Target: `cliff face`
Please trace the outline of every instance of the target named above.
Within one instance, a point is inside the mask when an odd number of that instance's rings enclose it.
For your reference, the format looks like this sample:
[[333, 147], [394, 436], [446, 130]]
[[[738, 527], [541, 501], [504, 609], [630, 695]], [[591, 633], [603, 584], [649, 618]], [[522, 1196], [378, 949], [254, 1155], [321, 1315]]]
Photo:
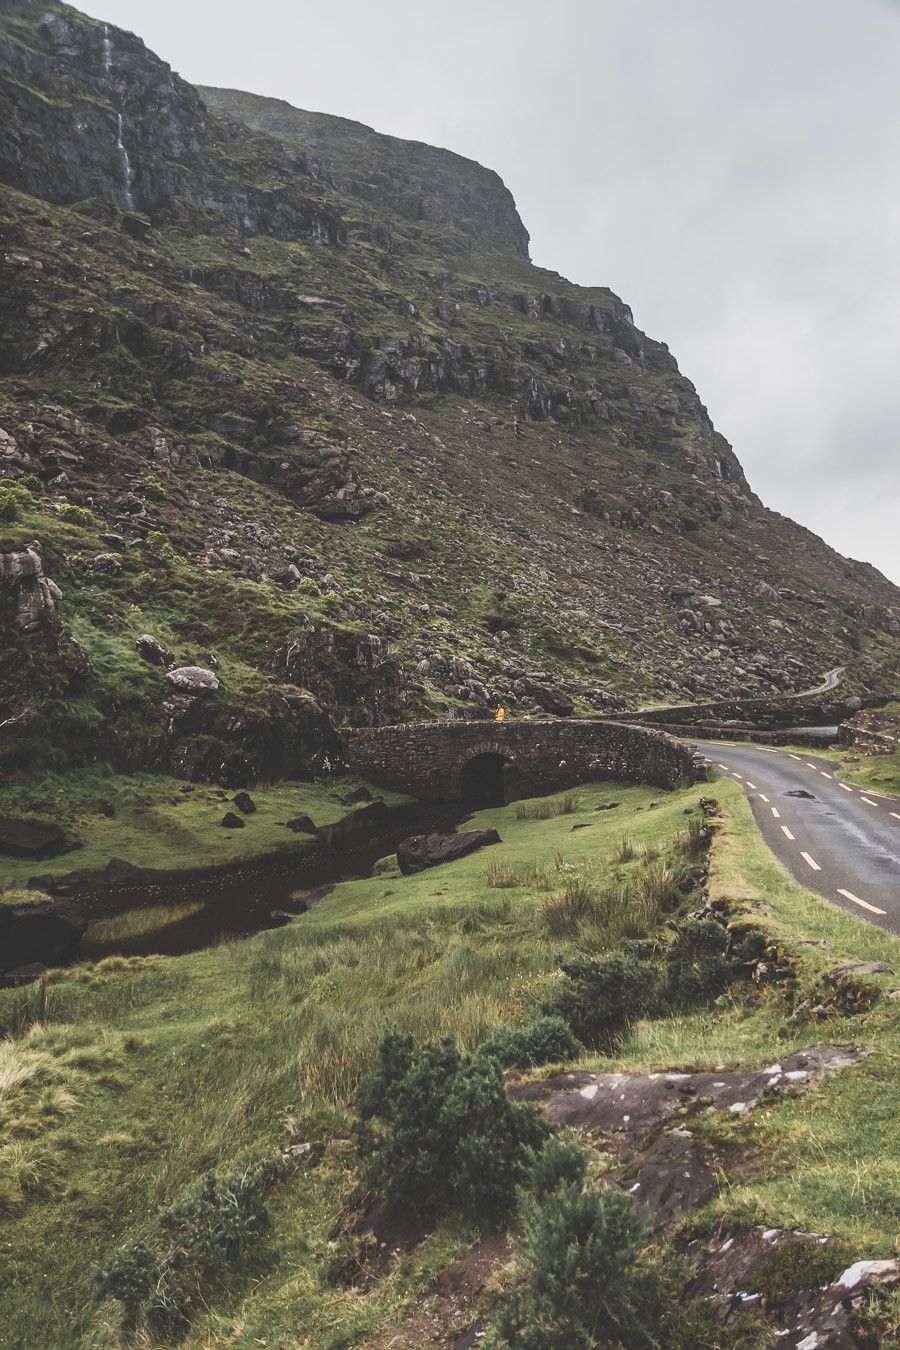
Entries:
[[527, 260], [529, 235], [517, 212], [512, 196], [497, 173], [449, 151], [385, 135], [354, 121], [296, 109], [285, 102], [236, 91], [203, 87], [199, 90], [210, 111], [271, 135], [314, 166], [318, 176], [346, 195], [375, 204], [411, 221], [426, 221], [441, 227], [457, 246], [483, 250], [496, 250]]
[[[261, 773], [272, 743], [293, 727], [292, 772], [311, 743], [309, 694], [337, 718], [360, 720], [482, 710], [501, 699], [514, 709], [615, 710], [644, 699], [676, 700], [802, 689], [839, 664], [861, 690], [880, 686], [896, 669], [900, 593], [871, 568], [840, 557], [807, 531], [764, 509], [667, 348], [636, 329], [629, 308], [606, 288], [581, 288], [527, 262], [527, 235], [499, 178], [460, 157], [247, 94], [191, 88], [133, 37], [58, 5], [5, 0], [0, 9], [0, 555], [18, 556], [32, 547], [55, 591], [45, 634], [15, 629], [16, 598], [0, 600], [10, 638], [0, 658], [1, 715], [25, 728], [10, 755], [80, 751], [212, 774], [236, 754]], [[214, 699], [182, 706], [134, 645], [145, 631], [157, 636], [181, 664], [216, 665], [221, 686]]]

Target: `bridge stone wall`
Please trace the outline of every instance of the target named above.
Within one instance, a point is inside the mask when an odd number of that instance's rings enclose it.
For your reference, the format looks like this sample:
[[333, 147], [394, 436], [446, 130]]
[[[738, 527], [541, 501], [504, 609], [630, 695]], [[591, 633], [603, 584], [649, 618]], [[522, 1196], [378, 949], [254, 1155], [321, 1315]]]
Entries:
[[518, 774], [523, 796], [564, 789], [578, 782], [600, 778], [672, 788], [703, 778], [692, 747], [659, 730], [593, 719], [554, 720], [526, 719], [496, 723], [492, 721], [458, 721], [415, 723], [347, 731], [344, 750], [352, 770], [374, 783], [430, 800], [459, 800], [462, 770], [469, 761], [481, 754], [499, 754]]

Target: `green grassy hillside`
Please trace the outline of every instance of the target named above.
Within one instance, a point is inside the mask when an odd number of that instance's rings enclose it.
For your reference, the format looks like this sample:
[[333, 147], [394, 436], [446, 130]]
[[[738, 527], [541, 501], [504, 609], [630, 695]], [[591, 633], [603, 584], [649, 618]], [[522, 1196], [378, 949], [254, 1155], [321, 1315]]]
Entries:
[[[515, 806], [481, 814], [475, 824], [498, 826], [504, 843], [443, 868], [403, 879], [388, 864], [369, 880], [343, 884], [327, 901], [289, 927], [183, 958], [111, 959], [53, 975], [41, 1020], [38, 988], [0, 994], [0, 1016], [11, 1038], [0, 1042], [5, 1265], [0, 1344], [61, 1346], [118, 1344], [116, 1307], [91, 1297], [93, 1264], [127, 1239], [152, 1235], [155, 1213], [204, 1172], [299, 1143], [313, 1144], [272, 1192], [274, 1230], [237, 1276], [217, 1290], [184, 1341], [191, 1345], [363, 1346], [382, 1326], [400, 1324], [445, 1265], [467, 1251], [478, 1234], [457, 1220], [442, 1221], [369, 1290], [332, 1283], [333, 1225], [359, 1177], [348, 1105], [386, 1026], [395, 1025], [420, 1039], [452, 1032], [470, 1049], [498, 1022], [521, 1019], [532, 1000], [556, 987], [556, 958], [579, 947], [599, 952], [654, 930], [663, 917], [657, 873], [696, 811], [699, 788], [665, 795], [604, 784], [578, 788], [576, 809], [546, 820], [518, 819]], [[710, 1008], [640, 1021], [616, 1058], [588, 1057], [585, 1066], [642, 1068], [760, 1065], [822, 1039], [872, 1046], [873, 1057], [807, 1093], [715, 1126], [720, 1145], [755, 1161], [737, 1167], [679, 1237], [758, 1222], [828, 1232], [851, 1257], [887, 1256], [896, 1236], [898, 1132], [891, 1085], [897, 1058], [898, 1003], [884, 998], [863, 1016], [832, 1015], [826, 1026], [789, 1018], [782, 987], [762, 988], [753, 1000], [738, 986]], [[796, 1003], [821, 984], [822, 971], [848, 959], [899, 961], [897, 942], [825, 904], [789, 880], [760, 843], [738, 786], [722, 781], [712, 788], [726, 814], [713, 847], [711, 889], [773, 934], [798, 963]], [[548, 929], [553, 897], [578, 882], [592, 886], [603, 913], [560, 935]], [[890, 976], [868, 982], [892, 988]]]

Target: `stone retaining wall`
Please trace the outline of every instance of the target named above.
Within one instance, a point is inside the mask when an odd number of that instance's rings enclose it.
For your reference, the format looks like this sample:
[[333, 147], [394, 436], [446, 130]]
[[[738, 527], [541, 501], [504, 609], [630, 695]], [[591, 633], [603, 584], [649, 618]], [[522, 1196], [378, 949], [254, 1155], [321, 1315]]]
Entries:
[[428, 800], [459, 800], [463, 767], [482, 753], [498, 755], [518, 774], [523, 796], [559, 790], [581, 781], [602, 778], [672, 788], [701, 779], [702, 775], [692, 747], [659, 730], [593, 719], [552, 720], [524, 719], [498, 723], [491, 721], [457, 721], [418, 723], [352, 730], [346, 733], [346, 754], [352, 770], [372, 782]]

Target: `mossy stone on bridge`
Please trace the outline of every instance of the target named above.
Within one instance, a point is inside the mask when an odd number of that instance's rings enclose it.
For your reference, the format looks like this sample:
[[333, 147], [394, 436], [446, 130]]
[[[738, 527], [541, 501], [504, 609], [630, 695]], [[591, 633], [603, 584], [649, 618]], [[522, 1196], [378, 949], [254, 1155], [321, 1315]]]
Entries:
[[563, 720], [526, 719], [499, 724], [485, 721], [459, 721], [416, 723], [353, 730], [346, 734], [346, 753], [352, 769], [370, 781], [426, 799], [460, 801], [473, 806], [497, 804], [523, 796], [559, 790], [580, 781], [603, 778], [670, 788], [696, 781], [700, 775], [692, 747], [656, 729], [590, 719]]

